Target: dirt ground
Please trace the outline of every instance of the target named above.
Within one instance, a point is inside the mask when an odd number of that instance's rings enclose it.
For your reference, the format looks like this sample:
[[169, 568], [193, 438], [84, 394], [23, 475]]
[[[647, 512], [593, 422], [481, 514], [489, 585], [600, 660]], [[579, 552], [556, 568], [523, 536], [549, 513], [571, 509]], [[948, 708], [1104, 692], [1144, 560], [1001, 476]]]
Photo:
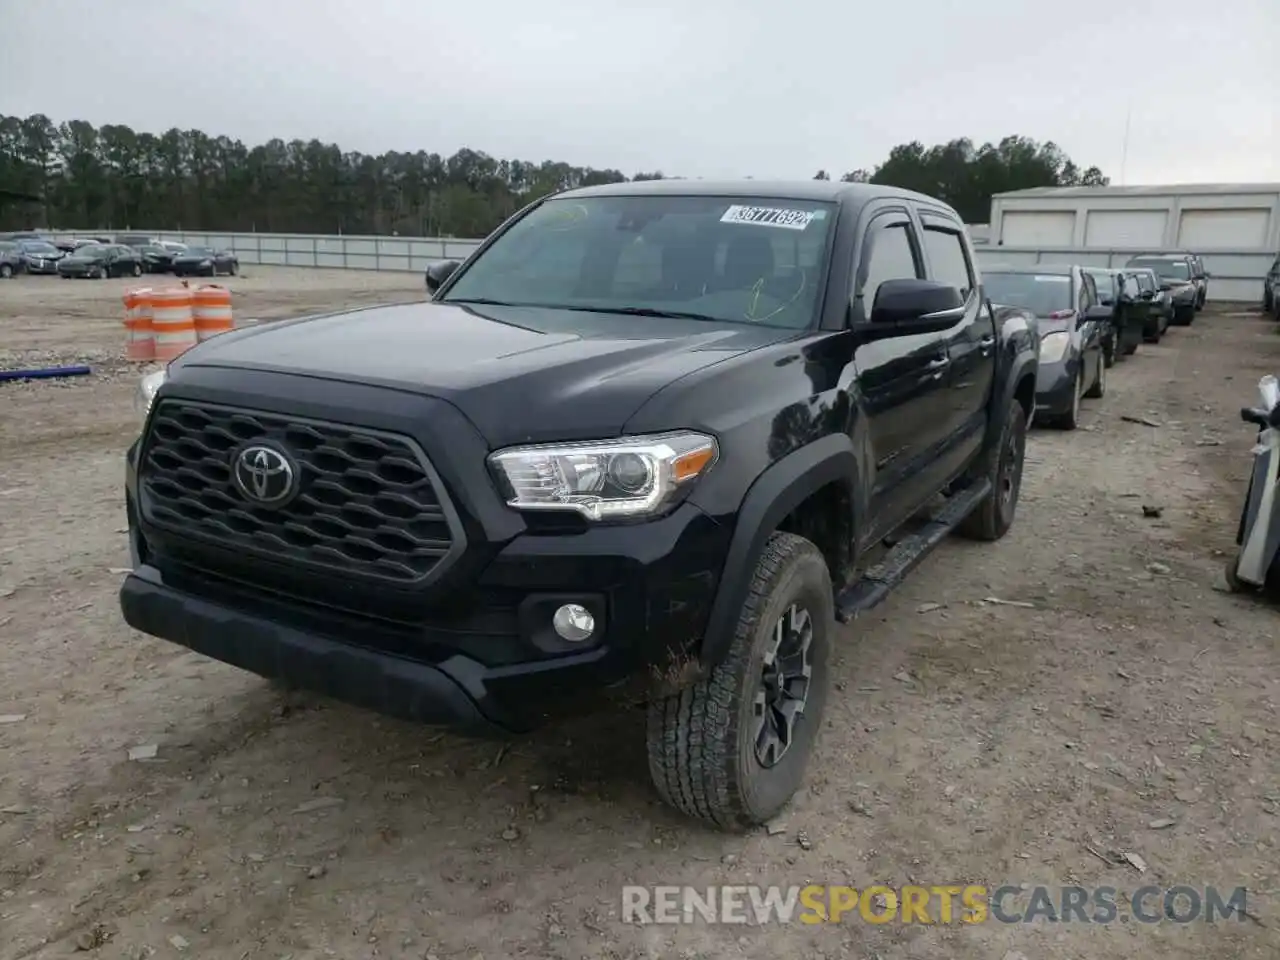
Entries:
[[[1070, 434], [1035, 430], [1015, 530], [1000, 544], [945, 543], [885, 605], [843, 631], [827, 724], [805, 788], [776, 829], [738, 838], [710, 832], [661, 807], [646, 779], [639, 712], [558, 727], [500, 750], [311, 698], [280, 694], [262, 680], [126, 629], [115, 596], [127, 560], [121, 454], [138, 426], [131, 400], [137, 373], [120, 361], [119, 296], [126, 283], [22, 279], [0, 284], [0, 368], [85, 358], [97, 372], [88, 378], [0, 386], [0, 957], [392, 958], [857, 958], [861, 960], [1054, 960], [1275, 958], [1280, 950], [1280, 727], [1277, 610], [1214, 588], [1234, 532], [1253, 435], [1236, 417], [1262, 374], [1280, 369], [1280, 337], [1262, 316], [1213, 309], [1113, 370], [1106, 398], [1086, 403], [1085, 428]], [[1248, 919], [1189, 924], [870, 925], [855, 917], [833, 926], [634, 925], [620, 919], [623, 884], [811, 883], [932, 884], [1248, 887]], [[418, 276], [262, 269], [231, 281], [238, 315], [264, 318], [423, 295]], [[151, 745], [154, 759], [130, 760], [130, 748]]]

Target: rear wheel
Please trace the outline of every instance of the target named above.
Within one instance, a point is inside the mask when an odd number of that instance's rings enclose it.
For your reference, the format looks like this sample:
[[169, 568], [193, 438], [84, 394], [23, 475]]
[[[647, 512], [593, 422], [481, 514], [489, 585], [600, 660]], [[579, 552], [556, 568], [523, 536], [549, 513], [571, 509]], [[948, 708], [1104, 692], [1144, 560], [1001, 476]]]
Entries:
[[141, 276], [143, 272], [141, 264], [135, 262], [132, 267], [132, 274], [135, 278]]
[[767, 821], [780, 812], [801, 785], [822, 719], [828, 681], [828, 659], [835, 618], [831, 579], [822, 555], [812, 542], [790, 533], [773, 533], [753, 572], [750, 590], [727, 655], [705, 679], [676, 694], [650, 703], [647, 715], [647, 753], [652, 780], [663, 799], [681, 812], [728, 830], [743, 830]]
[[7, 263], [0, 264], [0, 279], [10, 279], [13, 275], [13, 269], [11, 264]]
[[98, 267], [95, 273], [95, 279], [108, 279], [108, 271], [106, 267]]
[[1025, 445], [1029, 418], [1023, 406], [1015, 398], [1006, 412], [1000, 440], [986, 468], [992, 484], [992, 493], [956, 528], [959, 534], [970, 539], [990, 542], [1002, 538], [1012, 525], [1020, 492], [1020, 487], [1025, 459]]

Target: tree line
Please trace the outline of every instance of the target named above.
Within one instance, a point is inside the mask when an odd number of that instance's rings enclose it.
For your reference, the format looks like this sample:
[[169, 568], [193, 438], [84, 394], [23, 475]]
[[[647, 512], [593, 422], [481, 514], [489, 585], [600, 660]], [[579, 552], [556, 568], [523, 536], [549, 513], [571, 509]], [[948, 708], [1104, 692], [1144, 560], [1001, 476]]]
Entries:
[[[80, 119], [57, 124], [41, 113], [23, 118], [0, 115], [0, 190], [35, 198], [0, 200], [0, 229], [159, 230], [325, 233], [482, 237], [528, 202], [552, 193], [581, 186], [664, 178], [662, 171], [638, 172], [628, 177], [618, 170], [577, 166], [566, 162], [499, 159], [466, 147], [448, 156], [426, 151], [365, 154], [316, 140], [272, 141], [252, 147], [230, 137], [174, 128], [158, 135], [111, 123], [98, 128]], [[839, 179], [895, 185], [933, 195], [953, 205], [969, 223], [987, 220], [991, 194], [1021, 188], [1108, 182], [1096, 166], [1081, 171], [1056, 145], [1013, 136], [977, 147], [966, 138], [931, 147], [915, 142], [895, 147], [879, 167], [846, 173]], [[831, 179], [823, 170], [815, 178]]]

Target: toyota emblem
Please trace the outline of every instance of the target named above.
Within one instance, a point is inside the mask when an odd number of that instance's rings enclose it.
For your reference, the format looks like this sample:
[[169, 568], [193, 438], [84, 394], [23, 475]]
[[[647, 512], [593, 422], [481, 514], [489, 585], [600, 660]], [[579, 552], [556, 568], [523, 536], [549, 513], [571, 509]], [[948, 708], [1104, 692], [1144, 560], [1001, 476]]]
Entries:
[[261, 506], [278, 506], [290, 499], [297, 491], [297, 472], [289, 457], [282, 451], [272, 446], [258, 444], [242, 448], [235, 459], [232, 472], [235, 486], [248, 501]]

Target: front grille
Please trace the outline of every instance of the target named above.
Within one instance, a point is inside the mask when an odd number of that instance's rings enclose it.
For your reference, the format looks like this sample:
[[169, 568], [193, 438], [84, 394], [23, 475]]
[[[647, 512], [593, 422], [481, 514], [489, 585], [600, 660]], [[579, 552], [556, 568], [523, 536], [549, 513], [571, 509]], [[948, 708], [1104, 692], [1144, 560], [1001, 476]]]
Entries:
[[[139, 471], [142, 511], [146, 521], [164, 531], [251, 557], [332, 573], [406, 585], [420, 582], [440, 572], [462, 544], [462, 536], [432, 467], [415, 443], [403, 437], [373, 430], [174, 399], [160, 401], [152, 417]], [[256, 506], [240, 494], [233, 481], [232, 460], [245, 443], [271, 441], [291, 454], [299, 469], [298, 495], [280, 508]]]

